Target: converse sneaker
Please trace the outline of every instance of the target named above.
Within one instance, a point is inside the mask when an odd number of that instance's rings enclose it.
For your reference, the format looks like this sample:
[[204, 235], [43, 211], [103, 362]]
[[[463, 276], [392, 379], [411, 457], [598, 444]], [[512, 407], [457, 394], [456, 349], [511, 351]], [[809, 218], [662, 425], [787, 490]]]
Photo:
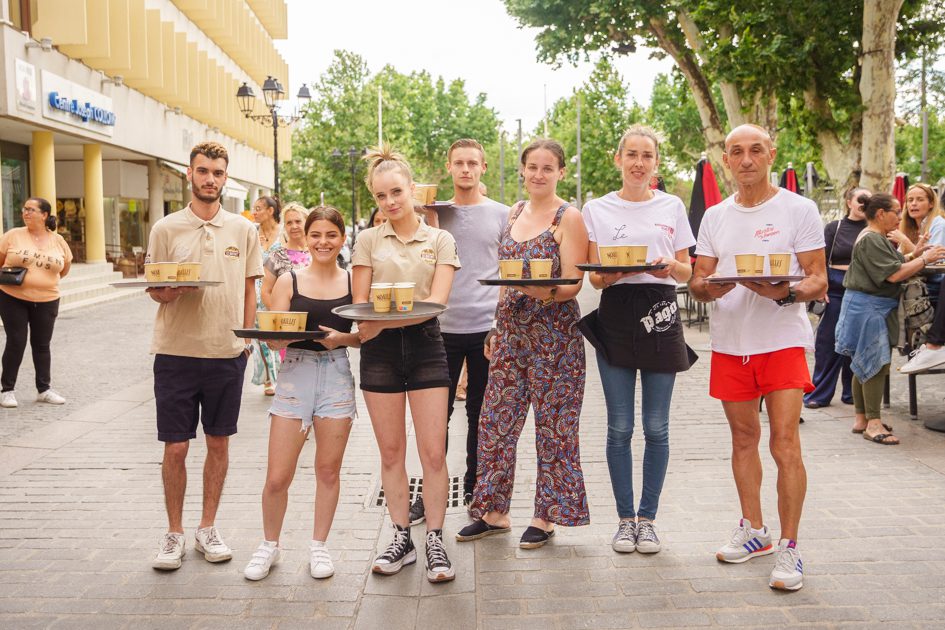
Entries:
[[196, 535], [195, 549], [204, 554], [205, 559], [209, 562], [213, 563], [227, 561], [232, 558], [232, 553], [229, 547], [225, 544], [214, 526], [211, 526], [197, 530]]
[[277, 542], [267, 541], [263, 541], [254, 553], [244, 570], [244, 575], [246, 579], [255, 581], [263, 579], [269, 575], [271, 567], [278, 563], [280, 556], [280, 550]]
[[422, 495], [418, 495], [414, 503], [410, 506], [409, 513], [409, 521], [411, 526], [421, 523], [425, 520], [425, 509]]
[[639, 553], [658, 553], [661, 549], [661, 545], [660, 540], [657, 534], [654, 522], [649, 520], [640, 520], [637, 524], [637, 535], [636, 548]]
[[153, 568], [161, 570], [175, 570], [180, 568], [185, 551], [185, 541], [184, 534], [168, 532], [163, 537], [159, 547], [159, 550], [152, 564]]
[[637, 537], [636, 524], [632, 519], [621, 519], [618, 525], [618, 529], [612, 540], [612, 547], [614, 551], [622, 553], [630, 553], [635, 551], [637, 543], [636, 541]]
[[750, 523], [743, 518], [739, 522], [739, 526], [733, 530], [730, 542], [718, 550], [716, 554], [717, 560], [730, 563], [739, 563], [747, 561], [753, 557], [766, 555], [774, 553], [770, 533], [766, 526], [760, 532], [752, 529]]
[[394, 524], [394, 537], [385, 551], [375, 559], [372, 568], [373, 572], [387, 575], [397, 574], [404, 565], [416, 563], [416, 550], [411, 539], [409, 527], [404, 528]]
[[43, 392], [37, 394], [37, 402], [40, 402], [57, 405], [61, 405], [65, 403], [66, 399], [51, 389], [48, 389]]
[[0, 393], [0, 407], [9, 408], [14, 408], [18, 407], [18, 403], [15, 397], [14, 391], [11, 390]]
[[770, 575], [769, 586], [775, 589], [792, 591], [799, 590], [803, 585], [803, 563], [795, 541], [787, 539], [781, 539], [778, 546], [776, 564]]
[[310, 555], [310, 573], [313, 578], [322, 579], [332, 576], [334, 572], [333, 564], [326, 543], [322, 541], [312, 540], [309, 545]]
[[443, 543], [442, 534], [442, 530], [438, 529], [428, 531], [426, 535], [426, 542], [425, 546], [426, 558], [426, 573], [428, 581], [433, 583], [449, 581], [455, 579], [455, 570], [452, 566], [447, 556]]

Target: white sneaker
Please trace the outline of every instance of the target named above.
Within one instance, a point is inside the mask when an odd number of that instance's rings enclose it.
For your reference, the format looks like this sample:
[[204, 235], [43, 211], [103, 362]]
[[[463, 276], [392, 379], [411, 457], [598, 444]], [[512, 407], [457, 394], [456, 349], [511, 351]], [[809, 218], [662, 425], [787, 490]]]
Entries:
[[325, 542], [312, 540], [309, 545], [310, 555], [310, 573], [313, 578], [320, 579], [331, 577], [334, 572], [333, 564], [327, 546]]
[[656, 531], [655, 522], [648, 520], [642, 520], [637, 523], [637, 535], [636, 548], [639, 553], [658, 553], [661, 549], [661, 543]]
[[185, 551], [185, 542], [184, 535], [180, 533], [174, 533], [168, 532], [163, 537], [159, 547], [159, 550], [152, 564], [154, 569], [165, 570], [175, 570], [180, 568]]
[[244, 569], [244, 575], [246, 579], [255, 581], [263, 579], [269, 575], [271, 567], [278, 563], [280, 556], [280, 550], [277, 542], [263, 541], [253, 554], [249, 562]]
[[14, 408], [18, 407], [18, 403], [15, 397], [14, 391], [13, 390], [0, 393], [0, 407], [7, 408]]
[[195, 549], [204, 554], [205, 559], [209, 562], [213, 563], [227, 561], [232, 558], [232, 553], [229, 547], [225, 544], [214, 526], [211, 526], [197, 530], [196, 537]]
[[932, 369], [941, 367], [945, 362], [945, 346], [937, 349], [931, 349], [927, 345], [923, 345], [916, 350], [908, 362], [899, 369], [900, 373], [910, 374], [917, 373]]
[[772, 544], [770, 533], [767, 527], [759, 534], [753, 533], [750, 522], [741, 519], [738, 526], [733, 531], [730, 542], [718, 550], [716, 554], [717, 560], [730, 563], [741, 563], [757, 556], [769, 555], [775, 551]]
[[47, 389], [47, 390], [37, 395], [36, 401], [50, 404], [61, 405], [65, 403], [66, 399], [51, 389]]
[[795, 542], [787, 539], [781, 539], [778, 546], [776, 564], [770, 575], [769, 586], [774, 589], [793, 591], [799, 590], [803, 585], [803, 563]]
[[636, 551], [636, 523], [631, 519], [621, 519], [618, 525], [618, 529], [612, 540], [612, 549], [617, 552], [622, 553], [630, 553]]

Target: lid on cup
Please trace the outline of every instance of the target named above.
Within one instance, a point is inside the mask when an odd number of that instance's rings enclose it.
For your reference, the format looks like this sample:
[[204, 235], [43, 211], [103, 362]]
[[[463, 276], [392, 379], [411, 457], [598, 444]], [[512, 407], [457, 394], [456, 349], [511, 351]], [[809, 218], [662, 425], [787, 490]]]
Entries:
[[394, 287], [393, 283], [372, 283], [369, 287], [373, 289], [376, 288], [385, 288]]
[[394, 288], [412, 288], [416, 286], [416, 282], [401, 282], [397, 283], [394, 283]]

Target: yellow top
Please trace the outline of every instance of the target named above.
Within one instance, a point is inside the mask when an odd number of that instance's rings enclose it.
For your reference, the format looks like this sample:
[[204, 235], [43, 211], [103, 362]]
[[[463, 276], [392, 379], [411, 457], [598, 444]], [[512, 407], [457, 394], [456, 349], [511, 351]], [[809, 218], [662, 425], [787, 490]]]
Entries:
[[244, 350], [244, 343], [231, 332], [243, 326], [245, 279], [263, 276], [260, 246], [255, 226], [236, 214], [230, 213], [220, 208], [211, 220], [205, 221], [197, 217], [189, 206], [159, 220], [151, 231], [146, 262], [201, 262], [201, 280], [222, 281], [221, 285], [206, 287], [184, 294], [174, 302], [159, 305], [151, 348], [151, 353], [202, 358], [233, 358]]
[[379, 226], [359, 232], [352, 255], [352, 266], [367, 266], [373, 268], [372, 282], [415, 282], [415, 300], [424, 300], [429, 297], [436, 265], [449, 265], [459, 269], [461, 266], [454, 237], [444, 230], [438, 229], [421, 222], [416, 232], [410, 240], [404, 241], [396, 234], [390, 223], [386, 222]]
[[57, 233], [50, 233], [45, 247], [39, 248], [25, 226], [9, 230], [0, 237], [0, 251], [5, 254], [4, 267], [24, 267], [28, 269], [22, 285], [0, 285], [0, 289], [12, 297], [31, 302], [50, 302], [59, 298], [59, 283], [60, 275], [67, 262], [71, 262], [73, 257], [70, 248], [62, 236]]

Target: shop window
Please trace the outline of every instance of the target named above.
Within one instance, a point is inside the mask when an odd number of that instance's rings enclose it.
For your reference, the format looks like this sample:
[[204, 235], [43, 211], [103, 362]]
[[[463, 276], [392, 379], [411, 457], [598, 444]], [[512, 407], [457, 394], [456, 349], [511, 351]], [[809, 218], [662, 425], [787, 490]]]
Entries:
[[4, 230], [16, 227], [20, 227], [24, 225], [22, 218], [21, 210], [24, 204], [29, 197], [29, 162], [25, 160], [3, 157], [0, 161], [0, 170], [2, 197], [3, 226]]
[[85, 238], [85, 220], [86, 214], [83, 199], [79, 198], [57, 199], [57, 214], [59, 218], [58, 232], [68, 243], [77, 263], [86, 261]]

